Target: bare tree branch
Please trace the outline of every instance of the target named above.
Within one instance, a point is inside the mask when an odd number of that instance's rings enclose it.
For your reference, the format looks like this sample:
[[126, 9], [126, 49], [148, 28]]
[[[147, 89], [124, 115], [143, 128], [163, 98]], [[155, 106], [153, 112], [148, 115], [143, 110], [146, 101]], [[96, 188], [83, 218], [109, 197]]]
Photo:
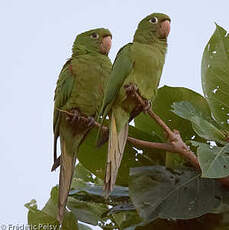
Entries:
[[130, 137], [128, 137], [128, 141], [134, 145], [153, 149], [157, 149], [164, 150], [168, 152], [174, 153], [178, 153], [182, 156], [190, 161], [190, 162], [195, 168], [200, 169], [200, 166], [198, 160], [196, 156], [183, 142], [183, 141], [180, 136], [179, 132], [176, 134], [179, 135], [179, 136], [176, 141], [174, 141], [170, 143], [160, 143], [154, 142], [144, 141]]
[[[131, 137], [128, 137], [128, 141], [134, 145], [153, 149], [158, 149], [173, 153], [177, 153], [184, 157], [185, 159], [189, 160], [192, 165], [197, 169], [200, 170], [200, 165], [196, 156], [190, 149], [183, 141], [178, 130], [171, 130], [159, 116], [152, 111], [151, 107], [149, 107], [147, 102], [135, 91], [134, 90], [134, 95], [141, 105], [145, 108], [145, 112], [160, 125], [167, 135], [168, 143], [161, 143], [145, 141]], [[229, 187], [229, 177], [225, 177], [218, 180], [222, 183], [222, 184]], [[89, 118], [85, 115], [80, 115], [80, 119], [85, 122], [88, 122]], [[70, 116], [74, 116], [74, 114], [68, 111], [58, 109], [59, 111], [64, 113]], [[94, 123], [94, 127], [99, 128], [100, 128], [101, 124], [95, 121]], [[107, 131], [109, 127], [103, 126], [102, 129], [103, 131]], [[58, 164], [58, 162], [55, 163]]]

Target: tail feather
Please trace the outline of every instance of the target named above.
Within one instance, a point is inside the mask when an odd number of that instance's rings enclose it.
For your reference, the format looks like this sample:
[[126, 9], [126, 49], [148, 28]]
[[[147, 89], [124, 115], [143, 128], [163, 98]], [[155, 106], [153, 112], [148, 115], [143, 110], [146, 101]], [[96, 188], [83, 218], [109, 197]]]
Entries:
[[113, 189], [113, 188], [115, 184], [118, 172], [118, 170], [120, 166], [128, 135], [128, 123], [121, 129], [119, 133], [117, 132], [117, 128], [115, 118], [113, 114], [112, 113], [110, 132], [108, 146], [108, 152], [106, 170], [105, 179], [104, 183], [105, 197], [107, 198]]
[[60, 165], [61, 158], [60, 160], [61, 157], [59, 156], [54, 162], [51, 169], [51, 172], [57, 169]]
[[59, 183], [59, 189], [58, 208], [58, 213], [57, 220], [58, 220], [60, 224], [62, 224], [64, 216], [65, 209], [69, 192], [71, 185], [72, 177], [74, 172], [76, 157], [76, 153], [74, 153], [74, 155], [67, 153], [65, 143], [62, 139], [61, 148], [62, 151], [60, 160], [61, 160], [60, 168]]

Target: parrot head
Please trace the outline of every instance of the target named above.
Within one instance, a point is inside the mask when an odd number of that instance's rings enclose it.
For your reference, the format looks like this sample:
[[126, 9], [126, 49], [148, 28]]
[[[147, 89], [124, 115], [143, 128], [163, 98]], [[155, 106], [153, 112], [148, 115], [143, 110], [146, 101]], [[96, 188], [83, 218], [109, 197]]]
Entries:
[[88, 31], [87, 31], [78, 35], [77, 36], [73, 45], [73, 54], [79, 52], [79, 50], [89, 51], [98, 52], [104, 55], [108, 55], [109, 52], [111, 48], [112, 40], [112, 36], [111, 32], [107, 29], [101, 28], [97, 28], [99, 29], [95, 29]]
[[164, 40], [166, 41], [170, 31], [170, 25], [171, 19], [167, 15], [160, 13], [153, 13], [144, 18], [138, 25], [138, 27], [134, 36], [134, 41], [135, 41], [143, 43], [150, 44], [156, 40], [158, 39], [160, 40]]

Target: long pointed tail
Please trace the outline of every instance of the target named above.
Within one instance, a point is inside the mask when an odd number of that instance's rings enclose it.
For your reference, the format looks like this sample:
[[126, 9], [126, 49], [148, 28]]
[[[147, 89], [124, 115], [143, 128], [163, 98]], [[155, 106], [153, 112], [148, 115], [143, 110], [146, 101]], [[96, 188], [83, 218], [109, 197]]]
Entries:
[[115, 185], [116, 179], [123, 155], [124, 150], [128, 135], [128, 123], [122, 128], [118, 134], [117, 129], [115, 118], [113, 114], [112, 115], [111, 120], [111, 124], [109, 137], [108, 148], [108, 152], [106, 170], [105, 178], [104, 183], [105, 197], [107, 198], [113, 189], [114, 185]]
[[76, 157], [76, 153], [70, 153], [72, 154], [67, 153], [65, 143], [64, 141], [61, 141], [61, 149], [62, 151], [60, 160], [61, 160], [60, 168], [59, 183], [59, 189], [58, 208], [58, 213], [57, 220], [58, 220], [60, 224], [62, 224], [64, 216], [65, 209], [69, 192], [71, 185], [72, 178], [75, 166]]

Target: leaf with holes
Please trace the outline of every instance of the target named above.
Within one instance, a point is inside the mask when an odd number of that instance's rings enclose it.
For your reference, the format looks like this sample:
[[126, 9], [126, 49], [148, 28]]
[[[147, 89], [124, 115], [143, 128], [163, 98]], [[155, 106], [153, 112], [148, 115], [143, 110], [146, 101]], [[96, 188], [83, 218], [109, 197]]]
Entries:
[[[187, 101], [191, 103], [202, 113], [204, 117], [210, 119], [211, 115], [209, 107], [207, 103], [206, 99], [199, 94], [189, 89], [181, 87], [174, 87], [164, 86], [158, 89], [158, 93], [156, 98], [152, 104], [152, 110], [172, 129], [178, 129], [182, 136], [183, 140], [188, 140], [193, 139], [196, 141], [201, 141], [201, 138], [197, 137], [192, 127], [191, 122], [180, 117], [175, 114], [171, 111], [171, 106], [174, 102]], [[152, 132], [153, 133], [160, 137], [162, 141], [167, 141], [164, 136], [164, 133], [160, 126], [151, 118], [149, 116], [142, 113], [137, 117], [135, 119], [135, 124], [137, 128], [147, 133], [152, 136]]]
[[216, 24], [216, 30], [207, 44], [203, 53], [201, 70], [202, 84], [204, 94], [208, 102], [211, 109], [212, 114], [215, 119], [224, 129], [229, 130], [229, 94], [228, 90], [229, 84], [229, 36], [227, 32], [221, 27]]
[[204, 117], [201, 112], [196, 109], [190, 102], [186, 101], [181, 101], [183, 102], [177, 102], [173, 103], [172, 108], [173, 108], [172, 112], [173, 112], [178, 116], [190, 121], [191, 121], [193, 128], [195, 131], [199, 136], [208, 140], [216, 141], [222, 144], [226, 144], [226, 137], [224, 133], [211, 123], [207, 120]]
[[[203, 115], [207, 119], [211, 119], [211, 115], [209, 107], [207, 102], [205, 98], [199, 94], [189, 89], [181, 87], [174, 87], [164, 86], [158, 89], [158, 93], [156, 98], [152, 104], [152, 109], [172, 130], [177, 128], [180, 132], [181, 136], [184, 141], [192, 139], [196, 141], [203, 142], [204, 140], [199, 136], [195, 132], [190, 121], [178, 116], [171, 111], [171, 105], [175, 102], [188, 101], [194, 105]], [[160, 126], [151, 118], [147, 114], [143, 114], [143, 113], [135, 118], [135, 124], [137, 128], [146, 133], [152, 136], [152, 141], [154, 141], [153, 135], [157, 135], [163, 142], [167, 141], [164, 132]], [[180, 155], [167, 153], [166, 156], [166, 166], [170, 168], [176, 167], [185, 163], [185, 160]]]
[[132, 168], [130, 174], [130, 182], [129, 187], [131, 200], [137, 209], [139, 214], [146, 222], [150, 222], [158, 218], [183, 219], [188, 219], [195, 218], [210, 212], [215, 208], [219, 206], [222, 198], [221, 195], [220, 187], [216, 181], [212, 179], [206, 179], [200, 178], [200, 174], [197, 172], [187, 168], [182, 170], [170, 171], [162, 166], [146, 166], [148, 167]]

